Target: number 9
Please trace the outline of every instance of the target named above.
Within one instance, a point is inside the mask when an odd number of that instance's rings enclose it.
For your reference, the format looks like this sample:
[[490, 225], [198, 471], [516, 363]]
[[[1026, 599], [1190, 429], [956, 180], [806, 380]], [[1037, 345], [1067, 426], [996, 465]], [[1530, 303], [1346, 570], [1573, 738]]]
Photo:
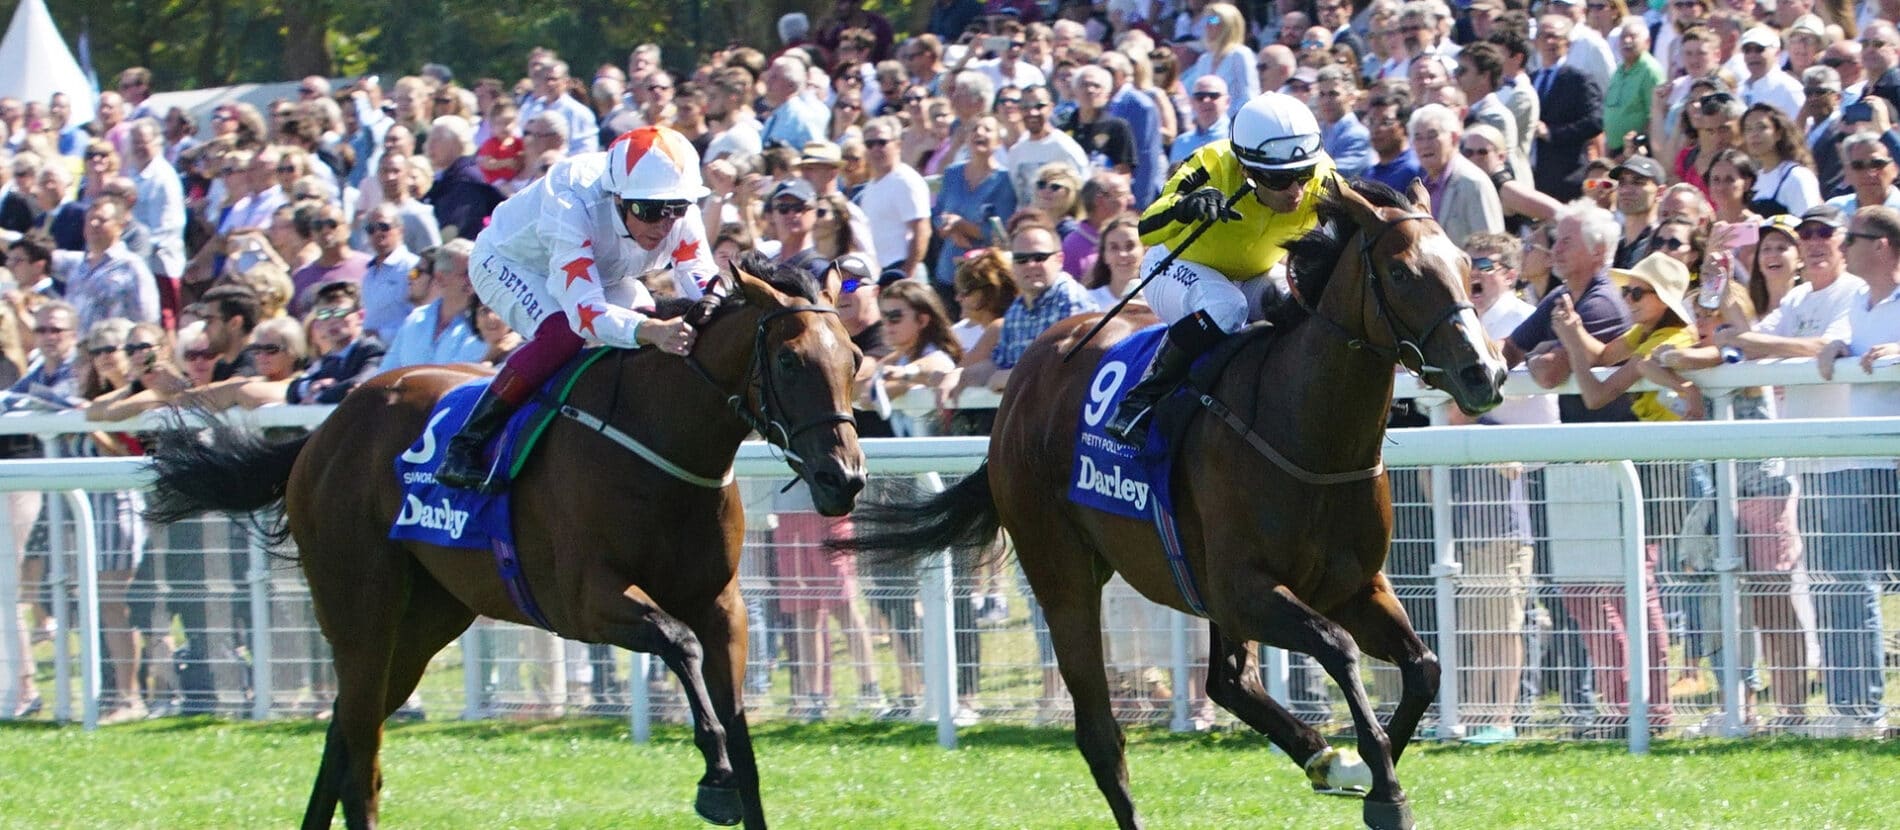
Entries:
[[1128, 372], [1128, 365], [1121, 361], [1112, 361], [1103, 365], [1094, 378], [1089, 391], [1089, 405], [1085, 407], [1084, 416], [1085, 422], [1091, 427], [1099, 426], [1103, 419], [1108, 413], [1109, 405], [1125, 379]]

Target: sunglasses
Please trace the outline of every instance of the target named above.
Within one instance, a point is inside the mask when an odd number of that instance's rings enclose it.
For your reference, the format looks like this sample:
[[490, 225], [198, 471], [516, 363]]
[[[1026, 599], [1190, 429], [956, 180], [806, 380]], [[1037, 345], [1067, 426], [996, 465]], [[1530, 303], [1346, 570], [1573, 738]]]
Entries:
[[75, 329], [47, 326], [40, 326], [33, 329], [34, 334], [46, 336], [52, 336], [62, 334], [73, 331]]
[[1627, 300], [1631, 302], [1640, 302], [1646, 297], [1656, 293], [1652, 290], [1644, 286], [1631, 285], [1625, 286], [1621, 289], [1622, 296]]
[[1022, 108], [1024, 112], [1040, 112], [1049, 108], [1050, 104], [1046, 102], [1040, 102], [1023, 103]]
[[1862, 239], [1871, 241], [1876, 240], [1885, 239], [1885, 235], [1852, 231], [1845, 232], [1846, 239], [1845, 243], [1851, 243], [1857, 239]]
[[284, 346], [276, 344], [259, 343], [246, 346], [245, 351], [253, 353], [269, 355], [275, 356], [281, 354], [286, 350]]
[[1819, 224], [1797, 226], [1796, 233], [1798, 238], [1805, 241], [1830, 240], [1834, 238], [1838, 229], [1829, 225]]
[[1851, 60], [1836, 56], [1829, 56], [1821, 59], [1820, 63], [1825, 66], [1837, 69], [1843, 66], [1851, 64], [1858, 64], [1859, 60]]
[[1848, 164], [1854, 171], [1879, 170], [1885, 168], [1893, 161], [1887, 158], [1875, 158], [1869, 159], [1852, 161]]
[[394, 229], [395, 225], [390, 223], [382, 222], [372, 222], [365, 225], [365, 230], [372, 233], [377, 233], [386, 232]]
[[901, 100], [906, 104], [913, 104], [925, 101], [927, 96], [917, 95], [904, 95]]
[[1472, 270], [1486, 272], [1499, 268], [1502, 265], [1491, 257], [1473, 257], [1472, 266]]
[[1058, 181], [1041, 181], [1036, 184], [1037, 190], [1045, 190], [1054, 191], [1067, 189], [1067, 185]]
[[1196, 92], [1192, 93], [1193, 99], [1199, 101], [1216, 101], [1225, 96], [1223, 93], [1215, 92]]
[[452, 99], [448, 97], [433, 97], [433, 103], [440, 105], [445, 105], [451, 103]]
[[900, 322], [905, 319], [906, 313], [904, 309], [895, 309], [882, 312], [882, 318], [885, 322], [894, 323]]
[[690, 202], [680, 201], [675, 202], [667, 201], [634, 200], [623, 202], [624, 213], [648, 224], [685, 218], [691, 207]]
[[296, 166], [279, 166], [275, 168], [276, 173], [280, 175], [295, 174], [300, 172]]
[[92, 160], [105, 159], [110, 158], [112, 154], [107, 152], [87, 152], [84, 157], [88, 161]]
[[332, 230], [340, 227], [340, 221], [333, 219], [318, 219], [311, 222], [311, 226], [313, 230]]
[[651, 92], [670, 91], [675, 87], [667, 84], [656, 84], [647, 85], [647, 90]]
[[1309, 181], [1313, 178], [1314, 168], [1307, 168], [1302, 170], [1257, 172], [1251, 171], [1247, 174], [1259, 188], [1274, 191], [1281, 191]]
[[127, 348], [117, 345], [104, 345], [87, 349], [88, 354], [93, 357], [100, 357], [107, 356], [118, 353]]
[[1476, 158], [1488, 156], [1493, 152], [1491, 148], [1487, 147], [1460, 147], [1461, 154], [1469, 158]]
[[804, 213], [812, 209], [810, 205], [800, 202], [784, 202], [772, 206], [771, 210], [775, 213], [782, 215], [795, 215]]
[[1022, 102], [1022, 98], [999, 98], [996, 103], [997, 107], [1012, 106], [1020, 106]]
[[1036, 264], [1045, 262], [1055, 256], [1057, 252], [1011, 252], [1012, 261], [1019, 264]]
[[873, 150], [879, 149], [891, 143], [891, 139], [880, 139], [864, 139], [863, 143], [866, 149]]
[[1584, 187], [1589, 190], [1610, 190], [1615, 188], [1617, 184], [1614, 180], [1603, 178], [1587, 179], [1584, 183]]
[[1686, 239], [1664, 237], [1655, 239], [1652, 244], [1652, 250], [1670, 251], [1674, 251], [1689, 247], [1691, 243]]
[[185, 357], [187, 361], [191, 361], [212, 360], [218, 356], [216, 352], [211, 350], [189, 350], [185, 352]]
[[359, 309], [355, 306], [347, 307], [334, 306], [316, 310], [312, 315], [314, 320], [320, 321], [344, 318], [354, 313]]
[[1704, 115], [1711, 115], [1719, 113], [1735, 101], [1734, 95], [1726, 92], [1718, 92], [1709, 94], [1697, 99], [1697, 104]]
[[1803, 91], [1805, 96], [1814, 97], [1830, 94], [1838, 93], [1840, 90], [1823, 87], [1805, 87]]

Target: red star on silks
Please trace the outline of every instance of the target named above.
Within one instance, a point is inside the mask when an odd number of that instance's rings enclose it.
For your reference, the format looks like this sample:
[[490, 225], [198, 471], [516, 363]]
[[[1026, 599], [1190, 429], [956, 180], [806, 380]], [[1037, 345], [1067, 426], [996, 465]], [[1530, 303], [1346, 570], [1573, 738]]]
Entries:
[[602, 309], [592, 305], [582, 305], [577, 307], [577, 312], [580, 322], [579, 330], [591, 334], [595, 334], [594, 327], [594, 320], [605, 313]]
[[694, 241], [682, 240], [672, 253], [672, 257], [675, 263], [690, 261], [696, 259], [701, 243]]
[[562, 269], [567, 278], [566, 288], [570, 288], [575, 280], [590, 280], [587, 274], [587, 269], [594, 265], [595, 261], [588, 257], [580, 257], [571, 261]]
[[589, 240], [584, 240], [581, 247], [586, 248], [592, 248], [592, 243], [591, 239], [587, 239]]
[[629, 147], [625, 159], [625, 172], [630, 172], [637, 163], [648, 151], [657, 147], [671, 162], [676, 169], [683, 168], [683, 158], [671, 141], [666, 140], [660, 130], [655, 127], [641, 127], [621, 135], [612, 143], [617, 144], [622, 141], [629, 142]]

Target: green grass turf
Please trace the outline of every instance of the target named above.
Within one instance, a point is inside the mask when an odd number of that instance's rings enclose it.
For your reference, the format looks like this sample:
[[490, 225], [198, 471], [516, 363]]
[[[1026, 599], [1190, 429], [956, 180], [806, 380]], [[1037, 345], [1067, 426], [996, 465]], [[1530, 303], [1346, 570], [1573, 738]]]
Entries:
[[[1401, 770], [1422, 828], [1797, 828], [1801, 829], [1893, 827], [1892, 782], [1900, 779], [1900, 744], [1759, 738], [1748, 741], [1661, 742], [1647, 757], [1633, 757], [1618, 745], [1533, 743], [1491, 749], [1421, 746], [1409, 753]], [[846, 722], [811, 725], [766, 724], [756, 730], [768, 819], [781, 828], [1093, 828], [1112, 824], [1067, 730], [987, 726], [966, 730], [960, 751], [940, 751], [932, 727]], [[143, 722], [91, 732], [43, 723], [0, 725], [0, 826], [46, 828], [244, 828], [290, 826], [299, 818], [318, 759], [324, 726], [308, 721], [250, 724], [184, 719]], [[650, 746], [631, 745], [624, 724], [595, 718], [537, 723], [427, 723], [390, 728], [384, 755], [384, 819], [391, 828], [695, 828], [690, 804], [701, 764], [683, 727], [661, 727]], [[1129, 734], [1134, 799], [1153, 828], [1358, 828], [1358, 802], [1312, 795], [1295, 766], [1248, 732], [1183, 735], [1144, 729]]]

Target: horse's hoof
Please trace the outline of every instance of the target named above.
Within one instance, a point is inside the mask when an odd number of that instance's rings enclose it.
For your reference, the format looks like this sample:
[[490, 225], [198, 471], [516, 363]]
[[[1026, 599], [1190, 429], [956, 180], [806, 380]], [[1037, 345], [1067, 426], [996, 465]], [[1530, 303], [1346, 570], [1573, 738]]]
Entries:
[[1363, 817], [1368, 830], [1414, 830], [1415, 824], [1413, 814], [1408, 802], [1402, 798], [1395, 802], [1366, 801], [1363, 806]]
[[736, 826], [742, 822], [744, 813], [743, 804], [739, 791], [734, 788], [722, 788], [702, 784], [698, 788], [695, 810], [702, 819], [711, 824], [722, 826]]
[[1350, 748], [1340, 749], [1329, 747], [1314, 756], [1304, 765], [1315, 792], [1320, 794], [1358, 798], [1364, 798], [1372, 785], [1372, 777], [1369, 767], [1355, 750]]

